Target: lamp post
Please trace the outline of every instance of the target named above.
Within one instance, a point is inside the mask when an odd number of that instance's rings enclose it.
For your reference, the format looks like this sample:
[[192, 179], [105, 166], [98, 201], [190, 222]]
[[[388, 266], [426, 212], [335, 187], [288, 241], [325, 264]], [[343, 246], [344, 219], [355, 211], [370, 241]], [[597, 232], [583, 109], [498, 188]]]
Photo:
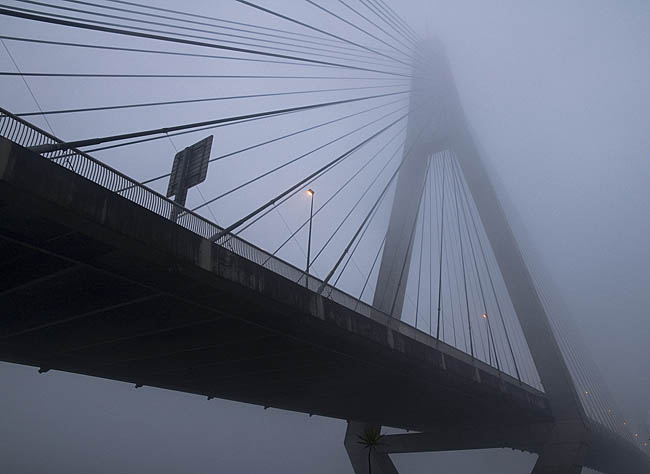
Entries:
[[308, 189], [307, 192], [311, 199], [310, 209], [309, 228], [308, 241], [307, 252], [306, 275], [306, 286], [308, 287], [309, 276], [310, 264], [310, 251], [311, 247], [312, 225], [313, 214], [314, 196], [315, 192], [311, 189]]

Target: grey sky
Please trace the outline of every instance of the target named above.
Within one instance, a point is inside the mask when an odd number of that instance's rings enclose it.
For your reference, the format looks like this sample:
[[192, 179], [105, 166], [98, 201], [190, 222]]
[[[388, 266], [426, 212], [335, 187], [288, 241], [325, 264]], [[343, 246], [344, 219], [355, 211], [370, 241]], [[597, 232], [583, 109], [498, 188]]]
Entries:
[[[525, 251], [548, 273], [626, 416], [642, 422], [650, 408], [650, 271], [650, 184], [650, 4], [644, 0], [547, 1], [543, 2], [455, 0], [390, 2], [420, 32], [434, 34], [444, 41], [463, 104]], [[55, 372], [38, 376], [36, 369], [0, 364], [0, 414], [0, 467], [3, 472], [156, 472], [300, 473], [352, 472], [343, 448], [344, 422], [180, 394]], [[42, 109], [228, 95], [250, 92], [372, 85], [353, 81], [221, 81], [54, 79], [28, 79]], [[28, 71], [234, 73], [310, 73], [311, 68], [226, 62], [201, 60], [177, 58], [148, 58], [120, 53], [91, 53], [6, 42], [22, 71]], [[243, 105], [238, 101], [78, 116], [64, 115], [49, 118], [56, 135], [72, 139], [197, 120], [253, 110], [302, 104], [309, 100], [334, 100], [346, 93], [338, 93], [256, 100]], [[535, 457], [507, 450], [467, 454], [458, 453], [397, 456], [396, 463], [404, 472], [505, 473], [526, 472]], [[201, 191], [207, 199], [251, 176], [249, 171], [271, 166], [363, 124], [360, 118], [345, 126], [293, 141], [291, 147], [279, 144], [251, 153], [245, 165], [235, 166], [225, 160], [212, 167]], [[97, 153], [99, 158], [141, 180], [168, 171], [175, 150], [167, 139], [150, 144]], [[267, 182], [210, 207], [220, 224], [227, 224], [314, 166], [313, 162], [275, 177], [271, 187]], [[272, 128], [260, 122], [215, 132], [215, 147], [228, 151], [292, 131], [304, 122], [288, 117], [274, 120]], [[135, 46], [131, 39], [68, 31], [0, 17], [1, 34]], [[283, 28], [285, 24], [228, 2], [191, 1], [180, 4], [169, 0], [158, 5]], [[19, 77], [0, 79], [0, 105], [18, 113], [37, 109]], [[265, 248], [275, 248], [288, 234], [276, 213], [273, 219], [243, 235]], [[269, 0], [263, 3], [338, 32], [340, 27], [297, 0]], [[294, 199], [279, 211], [293, 230], [307, 217], [307, 197]], [[323, 277], [353, 230], [349, 225], [313, 269]], [[314, 237], [314, 248], [320, 248], [345, 206], [340, 205], [322, 217], [323, 227]], [[313, 124], [370, 107], [372, 103], [354, 108], [323, 111], [301, 120]], [[356, 168], [344, 166], [318, 188], [318, 198], [332, 193], [336, 185]], [[378, 231], [370, 236], [369, 250], [359, 255], [359, 267], [368, 268], [381, 237]], [[305, 259], [296, 241], [279, 255], [300, 266]], [[318, 164], [356, 143], [352, 138], [317, 156]], [[349, 291], [359, 291], [359, 277], [352, 268], [340, 284]], [[173, 139], [179, 149], [212, 132], [200, 132]], [[0, 70], [14, 71], [5, 50], [1, 50]], [[375, 118], [405, 105], [405, 101], [368, 114]], [[187, 203], [198, 206], [203, 198], [193, 190]], [[343, 200], [347, 205], [357, 198], [351, 194]], [[375, 170], [363, 176], [368, 183]], [[166, 180], [155, 187], [165, 191]]]

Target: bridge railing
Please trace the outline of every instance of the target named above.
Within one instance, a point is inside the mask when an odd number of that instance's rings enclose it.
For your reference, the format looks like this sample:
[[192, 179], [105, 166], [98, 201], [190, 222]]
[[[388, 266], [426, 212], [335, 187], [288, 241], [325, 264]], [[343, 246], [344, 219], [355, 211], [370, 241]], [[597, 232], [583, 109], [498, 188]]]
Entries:
[[[75, 148], [67, 148], [62, 150], [40, 153], [43, 157], [137, 204], [162, 217], [169, 219], [172, 215], [177, 216], [177, 224], [205, 238], [211, 238], [224, 229], [202, 216], [177, 204], [173, 201], [82, 151]], [[234, 235], [227, 235], [220, 239], [218, 244], [238, 255], [256, 263], [294, 282], [301, 282], [314, 291], [320, 286], [321, 281], [302, 270], [254, 245]], [[0, 135], [28, 149], [50, 144], [63, 144], [62, 140], [4, 109], [0, 108]], [[374, 310], [371, 306], [355, 297], [328, 284], [323, 291], [323, 295], [342, 305], [367, 316]]]

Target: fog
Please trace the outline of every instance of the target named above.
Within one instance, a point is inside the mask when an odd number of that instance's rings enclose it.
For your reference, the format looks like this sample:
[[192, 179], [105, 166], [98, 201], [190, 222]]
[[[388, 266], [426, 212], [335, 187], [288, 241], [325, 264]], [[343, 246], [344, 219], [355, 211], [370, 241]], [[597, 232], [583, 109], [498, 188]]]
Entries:
[[[534, 2], [483, 0], [406, 0], [390, 3], [423, 36], [435, 36], [444, 43], [465, 113], [522, 248], [551, 278], [555, 298], [564, 304], [623, 414], [647, 440], [650, 436], [650, 244], [650, 3], [645, 0], [551, 0]], [[201, 473], [211, 471], [230, 473], [353, 473], [342, 443], [346, 422], [157, 389], [53, 371], [40, 375], [35, 368], [0, 363], [0, 473]], [[27, 78], [41, 109], [237, 94], [279, 89], [345, 87], [345, 83], [226, 83], [136, 82]], [[50, 116], [48, 124], [36, 116], [33, 122], [68, 140], [206, 119], [217, 116], [312, 102], [312, 96], [276, 99], [259, 99], [244, 106], [238, 103], [179, 106], [158, 113], [152, 109], [99, 114]], [[148, 62], [114, 53], [72, 52], [4, 41], [22, 71], [145, 71], [214, 73], [213, 67], [181, 58], [155, 58]], [[509, 450], [487, 450], [474, 452], [430, 453], [391, 456], [401, 473], [502, 474], [530, 472], [536, 456]], [[168, 171], [175, 150], [166, 139], [151, 144], [97, 153], [97, 157], [140, 180]], [[188, 208], [249, 177], [250, 168], [262, 170], [267, 154], [288, 152], [281, 144], [252, 156], [249, 165], [235, 168], [222, 161], [210, 169], [209, 179], [188, 197]], [[230, 223], [311, 168], [305, 165], [247, 193], [202, 210], [221, 224]], [[130, 39], [58, 29], [0, 16], [0, 30], [7, 35], [93, 41], [133, 47]], [[227, 1], [159, 2], [154, 5], [285, 28], [286, 24]], [[288, 235], [284, 225], [296, 229], [305, 218], [305, 199], [286, 203], [279, 220], [242, 234], [265, 249], [275, 249]], [[280, 117], [270, 126], [260, 124], [215, 135], [217, 146], [226, 151], [292, 131], [297, 119]], [[38, 110], [20, 77], [0, 77], [0, 106], [17, 113]], [[297, 0], [269, 0], [259, 3], [336, 32], [349, 32]], [[296, 155], [365, 123], [361, 119], [349, 127], [339, 126], [313, 144], [309, 136], [295, 140], [290, 151]], [[340, 236], [314, 267], [315, 274], [324, 277], [349, 236]], [[279, 255], [297, 265], [304, 261], [303, 234]], [[277, 73], [277, 65], [230, 65], [227, 72]], [[343, 168], [328, 182], [321, 183], [317, 196], [328, 194], [351, 170]], [[178, 150], [211, 132], [200, 132], [173, 140]], [[359, 291], [359, 275], [351, 274], [340, 281], [347, 291]], [[0, 47], [0, 71], [16, 71], [5, 49]], [[328, 231], [314, 236], [314, 248], [322, 247]], [[333, 211], [321, 219], [334, 227], [337, 214]], [[317, 100], [334, 100], [342, 94], [320, 94]], [[334, 150], [343, 151], [355, 141], [343, 140]], [[338, 115], [320, 111], [319, 120], [331, 120]], [[374, 253], [358, 257], [361, 267]], [[335, 0], [319, 1], [335, 10]], [[166, 190], [166, 180], [154, 189]]]

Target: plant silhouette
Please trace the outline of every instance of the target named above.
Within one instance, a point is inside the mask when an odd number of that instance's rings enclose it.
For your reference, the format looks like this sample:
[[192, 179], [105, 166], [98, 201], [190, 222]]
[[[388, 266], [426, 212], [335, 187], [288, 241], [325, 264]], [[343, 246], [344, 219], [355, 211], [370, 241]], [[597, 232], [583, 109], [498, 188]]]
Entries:
[[381, 441], [384, 436], [381, 432], [381, 426], [375, 426], [366, 428], [363, 433], [358, 435], [358, 443], [363, 445], [368, 451], [368, 474], [372, 474], [371, 457], [372, 451], [377, 449], [377, 447], [381, 445]]

